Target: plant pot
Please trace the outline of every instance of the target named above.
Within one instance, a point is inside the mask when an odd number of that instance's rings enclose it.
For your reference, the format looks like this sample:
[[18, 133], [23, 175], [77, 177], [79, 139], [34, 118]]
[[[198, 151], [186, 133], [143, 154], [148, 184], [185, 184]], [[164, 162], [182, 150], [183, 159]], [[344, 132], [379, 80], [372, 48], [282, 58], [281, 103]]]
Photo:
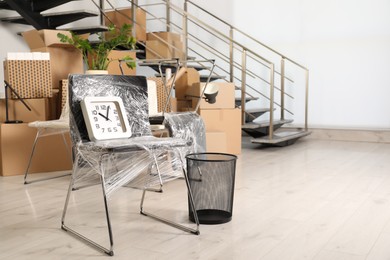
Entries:
[[85, 74], [91, 74], [89, 75], [93, 74], [91, 75], [102, 74], [106, 74], [104, 75], [108, 74], [108, 71], [106, 70], [87, 70]]

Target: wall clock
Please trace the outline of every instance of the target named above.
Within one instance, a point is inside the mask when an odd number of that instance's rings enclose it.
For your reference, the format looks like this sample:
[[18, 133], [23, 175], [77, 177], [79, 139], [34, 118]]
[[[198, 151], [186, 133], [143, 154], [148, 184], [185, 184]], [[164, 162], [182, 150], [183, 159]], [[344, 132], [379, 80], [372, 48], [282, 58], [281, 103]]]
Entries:
[[131, 131], [122, 99], [120, 97], [110, 96], [105, 97], [85, 97], [80, 103], [84, 119], [90, 140], [92, 141], [122, 138], [129, 138], [131, 135]]

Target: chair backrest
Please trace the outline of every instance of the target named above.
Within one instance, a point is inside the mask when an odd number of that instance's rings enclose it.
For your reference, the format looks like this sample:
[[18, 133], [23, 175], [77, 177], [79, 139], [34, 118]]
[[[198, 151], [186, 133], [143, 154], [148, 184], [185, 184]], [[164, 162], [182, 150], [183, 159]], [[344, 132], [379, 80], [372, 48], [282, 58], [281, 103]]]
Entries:
[[148, 107], [147, 84], [146, 78], [142, 76], [103, 75], [80, 75], [77, 74], [69, 76], [69, 97], [70, 119], [70, 127], [72, 139], [74, 143], [81, 141], [89, 141], [88, 133], [86, 127], [82, 113], [80, 103], [86, 96], [118, 96], [122, 98], [125, 108], [130, 126], [132, 130], [132, 136], [140, 136], [151, 135], [148, 113]]

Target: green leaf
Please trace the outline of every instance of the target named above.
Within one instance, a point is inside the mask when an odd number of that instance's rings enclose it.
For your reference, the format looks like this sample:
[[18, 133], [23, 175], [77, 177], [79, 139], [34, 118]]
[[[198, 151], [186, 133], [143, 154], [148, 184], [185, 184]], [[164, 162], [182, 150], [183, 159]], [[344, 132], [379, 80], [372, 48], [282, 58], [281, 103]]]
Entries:
[[[136, 39], [132, 35], [132, 26], [129, 24], [124, 24], [119, 28], [112, 24], [108, 25], [108, 32], [105, 34], [101, 33], [97, 33], [99, 42], [93, 45], [89, 40], [79, 36], [71, 32], [71, 37], [58, 32], [57, 36], [61, 42], [68, 43], [72, 45], [76, 48], [82, 52], [83, 58], [89, 69], [101, 69], [106, 70], [109, 64], [112, 60], [108, 59], [109, 52], [118, 48], [131, 50], [136, 48]], [[127, 62], [126, 63], [129, 68], [134, 68], [136, 65], [135, 61]], [[133, 59], [127, 56], [123, 59]]]

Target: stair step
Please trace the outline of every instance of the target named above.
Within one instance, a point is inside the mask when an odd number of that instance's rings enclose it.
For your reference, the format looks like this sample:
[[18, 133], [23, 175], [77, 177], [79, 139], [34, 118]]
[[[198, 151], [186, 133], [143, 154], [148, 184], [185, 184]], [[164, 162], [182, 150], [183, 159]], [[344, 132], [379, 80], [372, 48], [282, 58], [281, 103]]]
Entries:
[[80, 1], [78, 0], [32, 0], [31, 2], [32, 10], [35, 12], [40, 12], [56, 7], [69, 2], [76, 1]]
[[[31, 1], [30, 2], [31, 8], [33, 12], [40, 12], [53, 8], [72, 1], [80, 1], [78, 0], [33, 0]], [[9, 6], [7, 2], [3, 0], [1, 1], [0, 2], [0, 9], [13, 10], [15, 10], [10, 6]]]
[[94, 17], [99, 15], [99, 13], [94, 11], [82, 10], [78, 10], [74, 11], [60, 12], [54, 13], [50, 13], [42, 14], [42, 16], [46, 19], [47, 19], [49, 27], [51, 28], [55, 28], [81, 19], [89, 17]]
[[[235, 97], [235, 102], [236, 106], [241, 106], [241, 97]], [[258, 100], [258, 97], [245, 97], [245, 102], [253, 101], [254, 100]]]
[[281, 147], [293, 144], [300, 138], [303, 137], [310, 135], [311, 133], [310, 131], [298, 130], [286, 130], [282, 129], [284, 130], [279, 130], [273, 134], [272, 139], [269, 138], [269, 136], [265, 136], [257, 138], [251, 140], [252, 143], [264, 144], [272, 146], [276, 146]]
[[23, 17], [19, 16], [14, 16], [10, 17], [1, 17], [0, 20], [2, 22], [14, 23], [21, 24], [29, 25], [29, 24]]
[[94, 26], [79, 27], [65, 28], [61, 28], [61, 30], [65, 30], [75, 32], [73, 33], [77, 34], [94, 33], [107, 31], [108, 29], [108, 27], [99, 25], [92, 25]]
[[[225, 79], [226, 77], [227, 76], [214, 75], [216, 74], [212, 75], [211, 74], [210, 81], [214, 81], [220, 79]], [[209, 76], [210, 75], [200, 75], [200, 81], [202, 82], [206, 82]]]
[[[54, 29], [59, 26], [66, 24], [85, 18], [90, 17], [97, 16], [98, 14], [97, 12], [82, 10], [78, 11], [61, 12], [55, 13], [42, 14], [42, 17], [47, 20], [48, 28], [46, 29]], [[21, 16], [14, 16], [12, 17], [4, 17], [0, 18], [0, 21], [5, 22], [15, 23], [22, 24], [30, 24]]]
[[[255, 129], [259, 128], [268, 127], [270, 126], [270, 121], [266, 120], [263, 120], [263, 121], [247, 123], [247, 124], [242, 125], [242, 128], [251, 129]], [[281, 120], [274, 120], [273, 123], [274, 127], [277, 125], [282, 125], [284, 124], [293, 122], [293, 120], [291, 119], [285, 119]]]
[[247, 123], [252, 122], [252, 121], [260, 116], [265, 113], [270, 111], [270, 109], [268, 108], [247, 108], [249, 109], [245, 109], [246, 115], [246, 121]]
[[[259, 137], [264, 136], [269, 134], [269, 131], [270, 121], [264, 120], [263, 121], [247, 123], [241, 126], [242, 130], [243, 131], [247, 133], [249, 135], [256, 138]], [[286, 119], [282, 120], [274, 120], [273, 123], [273, 127], [274, 131], [281, 127], [282, 125], [293, 122], [293, 120], [289, 119]]]

